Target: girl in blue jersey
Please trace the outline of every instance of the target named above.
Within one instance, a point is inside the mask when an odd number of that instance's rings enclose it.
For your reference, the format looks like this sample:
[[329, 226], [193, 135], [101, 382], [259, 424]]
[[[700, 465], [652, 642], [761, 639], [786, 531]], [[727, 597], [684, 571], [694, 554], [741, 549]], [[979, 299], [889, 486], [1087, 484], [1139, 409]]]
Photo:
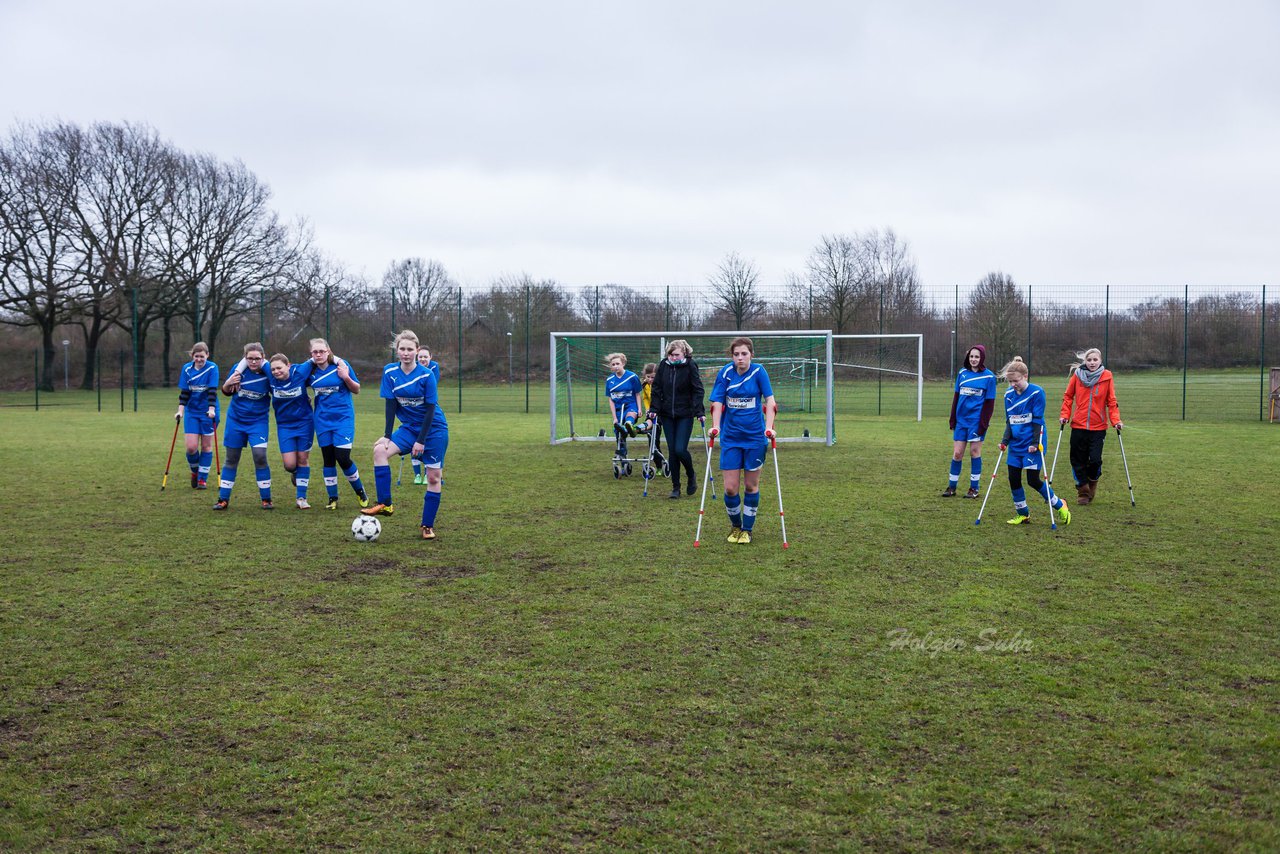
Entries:
[[[441, 500], [443, 464], [448, 443], [448, 427], [443, 411], [438, 405], [436, 380], [432, 372], [416, 362], [419, 344], [416, 334], [407, 330], [399, 334], [393, 344], [399, 360], [384, 367], [380, 395], [386, 402], [384, 435], [374, 445], [375, 480], [377, 493], [375, 504], [361, 511], [364, 515], [391, 515], [394, 511], [391, 492], [390, 456], [409, 453], [422, 458], [427, 470], [427, 484], [421, 520], [422, 539], [435, 539], [434, 524]], [[393, 431], [397, 417], [402, 425]]]
[[966, 352], [965, 364], [956, 377], [949, 424], [953, 432], [953, 450], [948, 485], [940, 497], [955, 497], [966, 443], [970, 454], [970, 487], [964, 497], [974, 499], [979, 497], [982, 466], [981, 448], [994, 409], [997, 383], [994, 373], [985, 367], [985, 347], [976, 344]]
[[293, 475], [296, 489], [296, 505], [299, 510], [311, 509], [307, 498], [310, 471], [309, 457], [314, 435], [314, 418], [310, 399], [307, 394], [306, 387], [314, 366], [310, 361], [294, 367], [283, 353], [277, 353], [270, 358], [271, 388], [279, 448], [285, 469]]
[[[432, 372], [438, 385], [441, 377], [440, 365], [431, 358], [430, 349], [424, 346], [419, 349], [416, 359], [418, 364]], [[419, 485], [426, 482], [426, 472], [422, 460], [415, 456], [411, 458], [411, 463], [414, 474], [413, 483]]]
[[1044, 463], [1043, 451], [1045, 398], [1043, 389], [1029, 382], [1029, 370], [1020, 357], [1016, 357], [1001, 370], [1000, 377], [1008, 381], [1010, 387], [1004, 397], [1006, 427], [999, 447], [1001, 451], [1008, 450], [1007, 465], [1012, 497], [1017, 515], [1007, 522], [1012, 525], [1029, 523], [1030, 514], [1022, 484], [1022, 472], [1026, 471], [1028, 485], [1041, 494], [1047, 503], [1053, 502], [1050, 513], [1056, 509], [1064, 525], [1070, 525], [1071, 515], [1065, 501], [1053, 494], [1039, 475]]
[[[713, 425], [707, 436], [711, 439], [722, 436], [719, 464], [723, 481], [724, 501], [731, 525], [728, 543], [749, 544], [759, 504], [759, 476], [770, 441], [775, 438], [773, 426], [777, 408], [768, 375], [763, 366], [752, 366], [753, 346], [751, 338], [739, 337], [732, 340], [729, 351], [733, 361], [718, 371], [711, 396]], [[745, 470], [745, 495], [739, 499], [739, 470]]]
[[636, 373], [626, 370], [627, 356], [622, 353], [611, 353], [606, 356], [606, 364], [613, 373], [605, 381], [605, 391], [609, 401], [610, 413], [614, 421], [614, 428], [618, 439], [617, 452], [619, 456], [626, 457], [627, 451], [626, 436], [636, 436], [636, 422], [640, 409], [642, 384]]
[[219, 409], [217, 394], [219, 383], [219, 366], [209, 359], [210, 351], [206, 342], [197, 342], [190, 351], [191, 360], [181, 368], [179, 382], [179, 406], [174, 418], [183, 422], [187, 461], [191, 470], [191, 487], [197, 489], [206, 489], [213, 456], [214, 432], [218, 423]]
[[356, 495], [360, 506], [367, 507], [368, 501], [357, 466], [351, 459], [355, 429], [355, 416], [352, 396], [359, 393], [360, 385], [355, 371], [347, 362], [334, 356], [326, 340], [321, 337], [310, 340], [312, 371], [308, 382], [314, 394], [314, 417], [316, 438], [322, 454], [323, 476], [328, 499], [326, 509], [335, 510], [338, 505], [338, 472], [340, 468]]
[[273, 510], [271, 498], [271, 476], [266, 453], [269, 429], [268, 421], [271, 404], [269, 377], [264, 369], [265, 353], [262, 344], [254, 342], [244, 346], [245, 371], [235, 370], [222, 385], [223, 393], [232, 397], [224, 434], [224, 446], [227, 452], [221, 476], [218, 500], [213, 510], [227, 510], [243, 447], [248, 446], [251, 451], [263, 510]]

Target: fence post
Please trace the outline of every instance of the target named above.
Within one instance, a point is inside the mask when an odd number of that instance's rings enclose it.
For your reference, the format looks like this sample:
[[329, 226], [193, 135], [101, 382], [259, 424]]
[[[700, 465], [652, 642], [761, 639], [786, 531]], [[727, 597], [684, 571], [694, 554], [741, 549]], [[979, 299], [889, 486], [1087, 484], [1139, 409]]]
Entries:
[[664, 320], [664, 331], [670, 331], [670, 318], [671, 314], [670, 307], [670, 285], [667, 285], [665, 291]]
[[1109, 364], [1109, 322], [1110, 318], [1109, 303], [1109, 284], [1105, 286], [1104, 321], [1104, 331], [1103, 364]]
[[[882, 415], [882, 388], [883, 366], [883, 337], [877, 341], [878, 349], [877, 395], [877, 414]], [[879, 301], [878, 320], [879, 334], [883, 336], [884, 332], [884, 283], [881, 281], [879, 292]]]
[[954, 378], [957, 372], [956, 365], [956, 361], [958, 353], [959, 296], [959, 289], [958, 284], [955, 287], [955, 300], [953, 316], [953, 324], [951, 334], [951, 353], [950, 376]]
[[460, 285], [457, 292], [457, 316], [458, 338], [458, 412], [462, 413], [463, 387], [463, 326], [462, 309], [463, 299], [462, 288]]
[[530, 411], [530, 371], [531, 349], [531, 287], [526, 284], [525, 340], [526, 342], [525, 365], [525, 411], [527, 415]]
[[139, 361], [139, 354], [137, 304], [137, 287], [131, 289], [131, 308], [132, 352], [133, 363], [132, 368], [133, 384], [133, 411], [138, 412]]
[[325, 337], [327, 342], [331, 337], [331, 289], [330, 285], [326, 284], [325, 289]]
[[1267, 396], [1266, 369], [1266, 338], [1265, 334], [1266, 328], [1266, 287], [1264, 283], [1261, 289], [1260, 318], [1260, 343], [1259, 356], [1260, 378], [1259, 421], [1263, 420], [1264, 408], [1264, 402]]
[[1027, 338], [1026, 347], [1027, 357], [1026, 361], [1029, 371], [1033, 363], [1032, 328], [1032, 286], [1028, 284], [1027, 307]]
[[[593, 337], [594, 355], [592, 374], [594, 378], [595, 394], [594, 412], [599, 414], [599, 364], [600, 360], [599, 347], [599, 337]], [[595, 289], [595, 305], [594, 330], [597, 334], [600, 330], [600, 315], [601, 311], [600, 296], [600, 289], [598, 284]]]
[[1184, 284], [1184, 329], [1183, 352], [1182, 391], [1182, 407], [1181, 420], [1186, 420], [1186, 392], [1187, 386], [1188, 352], [1189, 314], [1189, 286]]

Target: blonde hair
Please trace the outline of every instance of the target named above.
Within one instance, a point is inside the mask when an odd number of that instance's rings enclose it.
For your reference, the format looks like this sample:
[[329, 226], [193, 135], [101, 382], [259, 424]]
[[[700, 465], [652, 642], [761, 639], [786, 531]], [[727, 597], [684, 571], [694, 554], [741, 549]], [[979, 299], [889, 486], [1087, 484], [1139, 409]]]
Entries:
[[291, 364], [289, 359], [284, 353], [275, 353], [267, 360], [269, 365], [278, 361], [282, 362], [287, 366]]
[[679, 349], [686, 359], [692, 356], [693, 350], [687, 341], [683, 339], [676, 339], [668, 342], [664, 356], [669, 357], [673, 349]]
[[731, 341], [728, 352], [731, 358], [735, 349], [740, 346], [746, 346], [750, 353], [754, 356], [754, 348], [752, 340], [748, 337], [740, 336]]
[[615, 359], [621, 359], [624, 369], [627, 363], [627, 357], [624, 353], [618, 352], [606, 354], [605, 361], [605, 365], [609, 367]]
[[323, 346], [328, 351], [327, 364], [333, 365], [337, 362], [336, 358], [333, 354], [332, 349], [326, 339], [322, 338], [311, 338], [308, 345], [312, 348], [319, 346]]
[[[398, 345], [403, 340], [410, 340], [414, 344], [415, 350], [419, 349], [419, 340], [416, 334], [411, 330], [406, 329], [399, 332], [393, 339], [392, 349], [398, 351]], [[415, 356], [416, 359], [416, 351]]]
[[211, 352], [206, 342], [200, 341], [195, 343], [189, 351], [189, 355], [193, 356], [198, 352], [203, 352], [207, 355]]
[[1092, 353], [1098, 353], [1100, 361], [1102, 354], [1098, 348], [1089, 348], [1084, 351], [1075, 353], [1076, 362], [1072, 363], [1069, 368], [1069, 373], [1075, 372], [1078, 368], [1082, 367], [1085, 359]]
[[1010, 373], [1016, 374], [1029, 378], [1029, 369], [1020, 356], [1014, 356], [1012, 360], [1005, 365], [1000, 371], [998, 375], [1000, 379], [1005, 380]]
[[243, 355], [247, 356], [250, 352], [255, 351], [263, 354], [264, 359], [266, 355], [264, 346], [259, 342], [252, 342], [245, 345], [243, 349]]

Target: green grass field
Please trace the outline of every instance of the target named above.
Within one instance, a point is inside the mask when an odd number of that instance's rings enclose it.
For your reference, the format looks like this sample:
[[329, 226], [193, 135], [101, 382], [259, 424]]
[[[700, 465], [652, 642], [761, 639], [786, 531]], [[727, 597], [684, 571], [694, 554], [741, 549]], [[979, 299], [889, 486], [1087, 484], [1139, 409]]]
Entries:
[[[696, 499], [641, 498], [641, 479], [612, 479], [607, 444], [549, 447], [546, 414], [454, 413], [438, 542], [416, 540], [421, 487], [403, 485], [377, 544], [354, 543], [347, 529], [356, 507], [344, 482], [341, 510], [298, 512], [273, 448], [277, 511], [260, 512], [246, 459], [228, 514], [209, 512], [216, 494], [189, 490], [179, 447], [167, 491], [160, 493], [174, 393], [145, 392], [140, 413], [96, 412], [89, 405], [0, 409], [0, 494], [5, 502], [0, 571], [0, 850], [545, 848], [1263, 850], [1280, 849], [1280, 661], [1276, 460], [1278, 425], [1131, 420], [1124, 436], [1138, 505], [1131, 508], [1113, 432], [1098, 501], [1053, 533], [1039, 503], [1034, 526], [1005, 526], [1012, 507], [1002, 469], [979, 528], [976, 501], [940, 500], [951, 442], [942, 419], [841, 417], [836, 446], [784, 445], [779, 455], [791, 548], [782, 550], [770, 462], [754, 545], [728, 545], [722, 504], [708, 502], [708, 533], [695, 551]], [[357, 459], [369, 484], [377, 415], [363, 408]], [[1057, 481], [1067, 485], [1064, 441]]]

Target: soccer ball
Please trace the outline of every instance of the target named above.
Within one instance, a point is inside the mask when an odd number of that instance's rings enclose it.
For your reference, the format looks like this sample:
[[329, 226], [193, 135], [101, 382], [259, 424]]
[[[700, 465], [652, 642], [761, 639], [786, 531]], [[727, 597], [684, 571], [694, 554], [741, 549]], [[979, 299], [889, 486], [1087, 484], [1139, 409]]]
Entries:
[[375, 517], [362, 515], [355, 518], [351, 524], [352, 534], [357, 541], [370, 542], [377, 540], [381, 532], [381, 524], [379, 519]]

